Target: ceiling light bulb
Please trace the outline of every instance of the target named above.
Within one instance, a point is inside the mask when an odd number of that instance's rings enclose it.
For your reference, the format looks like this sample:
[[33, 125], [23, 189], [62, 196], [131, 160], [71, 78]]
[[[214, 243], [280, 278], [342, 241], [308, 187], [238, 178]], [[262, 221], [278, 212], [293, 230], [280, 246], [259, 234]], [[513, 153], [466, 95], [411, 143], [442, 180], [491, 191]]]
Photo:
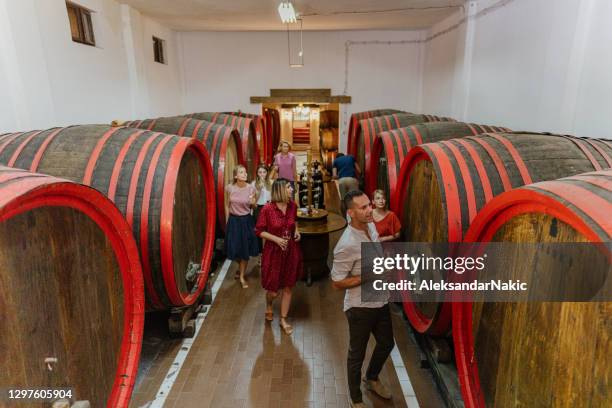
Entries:
[[291, 2], [287, 1], [282, 1], [278, 8], [279, 15], [281, 19], [282, 23], [296, 23], [297, 19], [295, 11]]

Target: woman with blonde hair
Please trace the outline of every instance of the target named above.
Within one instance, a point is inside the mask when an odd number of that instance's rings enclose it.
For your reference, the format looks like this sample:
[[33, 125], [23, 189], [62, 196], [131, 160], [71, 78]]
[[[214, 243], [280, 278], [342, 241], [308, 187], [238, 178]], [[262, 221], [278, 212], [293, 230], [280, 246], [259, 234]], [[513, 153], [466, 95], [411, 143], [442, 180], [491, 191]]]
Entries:
[[400, 237], [401, 226], [401, 222], [394, 212], [388, 210], [387, 205], [385, 191], [378, 189], [373, 192], [373, 202], [374, 206], [373, 215], [374, 223], [379, 236], [379, 242], [394, 241]]
[[278, 147], [278, 153], [275, 155], [273, 164], [274, 172], [279, 178], [283, 178], [289, 181], [295, 193], [295, 180], [297, 179], [296, 158], [294, 154], [290, 152], [291, 148], [291, 144], [285, 140], [281, 140]]
[[266, 321], [273, 321], [273, 301], [281, 293], [281, 317], [279, 323], [285, 334], [291, 334], [293, 330], [292, 326], [286, 321], [290, 306], [292, 293], [292, 289], [301, 277], [302, 273], [302, 258], [301, 249], [298, 243], [301, 237], [296, 225], [297, 205], [290, 198], [293, 194], [293, 190], [287, 179], [279, 178], [272, 184], [271, 202], [265, 205], [259, 215], [256, 226], [256, 235], [265, 239], [262, 257], [261, 272], [262, 286], [266, 291], [266, 308], [265, 317]]
[[240, 279], [241, 284], [243, 288], [248, 288], [245, 278], [245, 274], [249, 258], [258, 255], [258, 248], [257, 239], [254, 233], [254, 225], [253, 218], [251, 214], [251, 208], [255, 206], [256, 200], [256, 190], [254, 186], [247, 183], [247, 170], [243, 165], [237, 165], [233, 171], [234, 181], [226, 186], [225, 191], [225, 209], [228, 216], [226, 230], [225, 245], [225, 249], [228, 259], [239, 261], [239, 269], [235, 277]]

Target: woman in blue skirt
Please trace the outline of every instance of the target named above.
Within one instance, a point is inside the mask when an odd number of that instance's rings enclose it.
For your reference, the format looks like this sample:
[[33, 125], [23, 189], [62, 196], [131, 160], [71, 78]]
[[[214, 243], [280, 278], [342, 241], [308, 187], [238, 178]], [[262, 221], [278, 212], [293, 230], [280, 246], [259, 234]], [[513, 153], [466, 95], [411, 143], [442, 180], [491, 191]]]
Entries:
[[248, 288], [245, 278], [245, 274], [249, 258], [258, 255], [258, 243], [254, 231], [254, 222], [251, 214], [251, 210], [256, 204], [256, 190], [254, 186], [247, 183], [247, 172], [245, 166], [239, 165], [233, 169], [234, 182], [226, 186], [225, 203], [226, 214], [229, 214], [226, 228], [225, 247], [227, 258], [231, 260], [235, 260], [239, 262], [239, 272], [235, 275], [240, 281], [243, 288]]

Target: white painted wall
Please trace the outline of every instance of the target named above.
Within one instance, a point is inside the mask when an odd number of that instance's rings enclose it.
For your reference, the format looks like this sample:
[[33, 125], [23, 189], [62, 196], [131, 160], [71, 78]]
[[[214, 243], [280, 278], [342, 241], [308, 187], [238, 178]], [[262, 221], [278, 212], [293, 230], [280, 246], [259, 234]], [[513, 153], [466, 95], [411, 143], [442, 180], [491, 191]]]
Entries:
[[[468, 4], [472, 13], [497, 5], [487, 13], [468, 20], [459, 27], [426, 43], [423, 96], [423, 108], [424, 112], [450, 115], [462, 120], [507, 126], [519, 130], [548, 131], [599, 137], [612, 138], [612, 47], [612, 26], [608, 23], [612, 15], [612, 2], [605, 0], [479, 0]], [[430, 29], [430, 36], [451, 26], [463, 16], [456, 15]], [[468, 35], [473, 28], [473, 39]]]
[[[178, 55], [179, 46], [177, 33], [150, 19], [143, 16], [137, 11], [123, 4], [124, 34], [128, 59], [133, 58], [137, 69], [131, 74], [130, 82], [138, 84], [132, 93], [135, 98], [133, 105], [134, 117], [152, 117], [174, 115], [183, 113], [183, 87], [181, 62]], [[166, 41], [166, 64], [154, 62], [154, 55], [152, 39], [153, 35]]]
[[[258, 113], [260, 106], [248, 103], [251, 95], [267, 95], [270, 88], [331, 88], [334, 94], [343, 94], [345, 83], [345, 54], [347, 41], [358, 42], [349, 46], [347, 93], [354, 102], [341, 108], [341, 150], [346, 146], [346, 120], [352, 112], [384, 107], [451, 116], [461, 120], [503, 125], [516, 129], [559, 132], [612, 138], [612, 24], [612, 0], [479, 0], [468, 2], [467, 12], [477, 17], [465, 19], [461, 12], [425, 31], [348, 31], [304, 33], [304, 68], [288, 68], [286, 32], [174, 32], [116, 0], [78, 0], [93, 11], [97, 48], [72, 42], [64, 0], [0, 0], [0, 132], [82, 123], [104, 123], [112, 120], [161, 116], [196, 111], [239, 110]], [[153, 62], [152, 34], [166, 40], [168, 65]], [[417, 42], [449, 28], [453, 29], [424, 43]]]
[[[177, 56], [176, 34], [126, 6], [111, 0], [80, 0], [75, 2], [94, 11], [93, 18], [96, 47], [72, 42], [66, 8], [64, 0], [0, 0], [0, 86], [7, 91], [0, 103], [0, 132], [32, 129], [86, 123], [110, 123], [112, 119], [167, 115], [182, 112], [182, 87], [180, 61]], [[153, 62], [152, 35], [166, 39], [168, 52], [168, 66]]]
[[[465, 25], [461, 25], [456, 29], [427, 42], [424, 46], [424, 54], [422, 111], [426, 113], [436, 113], [443, 116], [458, 117], [460, 108], [455, 106], [461, 98], [461, 89], [454, 85], [462, 82], [455, 76], [460, 75], [459, 69], [463, 59], [465, 39]], [[458, 23], [462, 15], [458, 13], [450, 17], [434, 27], [428, 34], [439, 32]]]
[[[287, 32], [184, 32], [180, 34], [182, 47], [181, 52], [184, 65], [185, 97], [185, 107], [187, 111], [241, 110], [256, 113], [260, 111], [260, 106], [250, 104], [249, 97], [269, 95], [270, 88], [331, 88], [334, 95], [343, 94], [345, 79], [345, 43], [349, 41], [380, 40], [387, 41], [414, 40], [420, 38], [421, 33], [412, 31], [362, 31], [304, 32], [304, 68], [289, 68], [288, 63]], [[421, 45], [417, 44], [383, 44], [351, 45], [349, 56], [347, 94], [352, 97], [352, 102], [341, 114], [345, 118], [349, 113], [383, 107], [389, 107], [415, 111], [420, 110]], [[346, 138], [343, 134], [340, 138], [340, 148], [346, 147]]]

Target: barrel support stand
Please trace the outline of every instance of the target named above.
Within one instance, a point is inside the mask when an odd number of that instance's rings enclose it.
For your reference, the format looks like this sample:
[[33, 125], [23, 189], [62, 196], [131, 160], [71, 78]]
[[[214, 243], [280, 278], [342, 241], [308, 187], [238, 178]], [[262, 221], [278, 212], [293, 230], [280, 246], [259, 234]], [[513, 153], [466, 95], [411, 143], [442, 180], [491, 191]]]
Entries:
[[200, 305], [200, 304], [183, 307], [176, 307], [171, 309], [168, 319], [168, 324], [169, 332], [171, 337], [177, 337], [192, 338], [195, 333], [195, 317], [198, 315], [196, 310]]
[[330, 271], [327, 265], [327, 257], [329, 242], [329, 238], [328, 234], [314, 235], [302, 234], [301, 243], [303, 258], [303, 266], [305, 274], [306, 285], [311, 287], [313, 280], [320, 279], [328, 275]]
[[77, 401], [71, 404], [71, 402], [67, 399], [59, 399], [61, 400], [54, 401], [52, 404], [52, 408], [91, 408], [91, 405], [89, 401], [85, 400], [81, 401]]
[[402, 304], [398, 304], [393, 306], [402, 310], [403, 317], [409, 337], [413, 343], [418, 345], [421, 353], [421, 367], [430, 369], [433, 377], [441, 396], [444, 401], [446, 406], [452, 408], [464, 408], [464, 402], [461, 395], [459, 380], [452, 352], [448, 345], [448, 339], [443, 337], [433, 337], [416, 332], [410, 325], [407, 318], [403, 312]]
[[171, 309], [168, 319], [168, 328], [171, 337], [175, 337], [192, 338], [195, 333], [196, 320], [199, 313], [204, 311], [212, 302], [212, 293], [210, 283], [210, 281], [208, 281], [198, 300], [193, 305], [182, 307], [175, 307]]

